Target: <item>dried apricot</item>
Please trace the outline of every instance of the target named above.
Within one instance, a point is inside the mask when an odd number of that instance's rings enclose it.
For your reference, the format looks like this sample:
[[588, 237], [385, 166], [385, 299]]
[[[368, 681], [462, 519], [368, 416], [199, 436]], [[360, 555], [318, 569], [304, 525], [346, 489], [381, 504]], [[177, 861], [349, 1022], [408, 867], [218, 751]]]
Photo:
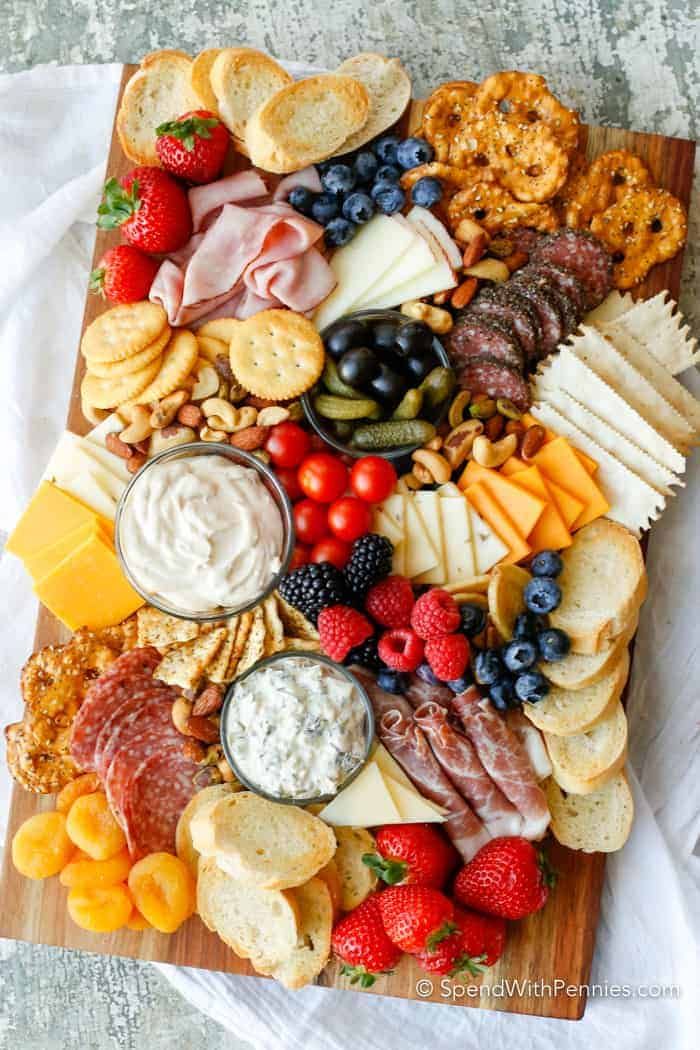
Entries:
[[152, 928], [151, 925], [145, 917], [134, 907], [126, 925], [129, 930], [136, 931], [141, 931]]
[[93, 772], [89, 772], [79, 776], [74, 780], [65, 785], [58, 794], [56, 798], [56, 808], [59, 812], [68, 813], [74, 801], [78, 798], [86, 794], [96, 792], [100, 787], [100, 781], [98, 775]]
[[136, 907], [152, 926], [161, 932], [172, 933], [194, 912], [196, 891], [195, 882], [189, 869], [179, 858], [163, 851], [145, 856], [133, 866], [129, 875], [128, 884]]
[[116, 885], [87, 888], [74, 887], [70, 889], [67, 900], [68, 912], [73, 921], [83, 929], [93, 932], [102, 933], [112, 932], [124, 926], [129, 919], [132, 909], [132, 901], [127, 887], [122, 883]]
[[128, 851], [126, 849], [106, 860], [95, 860], [88, 858], [74, 858], [62, 870], [59, 877], [61, 884], [69, 888], [88, 889], [94, 887], [108, 887], [127, 880], [131, 866], [131, 861]]
[[42, 879], [58, 874], [74, 854], [74, 847], [66, 831], [66, 818], [64, 814], [51, 811], [36, 814], [24, 821], [15, 834], [12, 841], [12, 858], [15, 868], [24, 876], [34, 879]]
[[94, 860], [100, 861], [109, 859], [122, 850], [126, 843], [124, 834], [113, 815], [103, 792], [95, 792], [78, 797], [73, 803], [67, 816], [66, 829], [71, 841]]

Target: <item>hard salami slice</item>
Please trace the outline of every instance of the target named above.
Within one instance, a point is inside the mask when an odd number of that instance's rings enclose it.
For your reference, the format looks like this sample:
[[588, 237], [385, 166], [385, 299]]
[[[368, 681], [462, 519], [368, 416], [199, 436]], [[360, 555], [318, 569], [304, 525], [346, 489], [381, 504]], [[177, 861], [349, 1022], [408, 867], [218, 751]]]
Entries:
[[456, 367], [473, 359], [487, 357], [500, 361], [514, 369], [522, 371], [524, 367], [524, 357], [514, 327], [504, 320], [487, 319], [468, 313], [459, 318], [445, 339], [445, 347]]
[[146, 728], [155, 723], [163, 734], [170, 727], [176, 732], [172, 723], [171, 711], [176, 692], [169, 690], [152, 690], [147, 692], [140, 692], [121, 705], [104, 740], [100, 735], [96, 749], [95, 767], [103, 781], [113, 760], [122, 750], [127, 749], [136, 741]]
[[105, 750], [114, 734], [127, 716], [133, 711], [138, 711], [146, 701], [155, 693], [160, 693], [160, 684], [150, 677], [143, 675], [136, 675], [127, 682], [122, 683], [114, 695], [121, 697], [121, 702], [115, 706], [112, 702], [102, 721], [102, 726], [95, 741], [92, 759], [92, 767], [102, 776], [106, 768], [103, 758]]
[[519, 372], [500, 361], [489, 357], [475, 358], [458, 368], [458, 380], [461, 387], [469, 390], [473, 393], [484, 393], [493, 398], [508, 398], [522, 411], [526, 411], [530, 404], [530, 393], [528, 383]]
[[183, 739], [170, 721], [164, 724], [162, 718], [151, 716], [145, 724], [141, 724], [139, 737], [134, 737], [116, 752], [103, 778], [104, 789], [112, 811], [122, 826], [126, 829], [126, 801], [132, 782], [144, 763], [165, 748], [176, 746], [182, 747]]
[[532, 265], [532, 269], [537, 273], [547, 278], [550, 284], [569, 299], [576, 313], [578, 320], [582, 318], [586, 310], [586, 299], [585, 290], [581, 282], [572, 271], [563, 268], [552, 263], [542, 261]]
[[550, 290], [528, 278], [526, 269], [516, 273], [511, 279], [510, 283], [515, 291], [524, 296], [532, 305], [537, 314], [542, 334], [539, 354], [540, 358], [552, 353], [563, 339], [564, 333], [564, 323], [555, 299]]
[[183, 755], [181, 747], [172, 745], [161, 749], [143, 762], [130, 785], [124, 800], [125, 829], [130, 853], [135, 858], [154, 852], [162, 851], [175, 852], [175, 833], [178, 820], [185, 807], [197, 790], [194, 778], [199, 767]]
[[575, 331], [578, 325], [579, 316], [570, 298], [560, 290], [547, 274], [543, 272], [540, 268], [533, 265], [525, 267], [521, 272], [521, 281], [526, 281], [533, 287], [541, 289], [546, 292], [556, 305], [563, 324], [563, 338]]
[[508, 229], [504, 234], [504, 239], [509, 242], [511, 252], [523, 252], [528, 254], [532, 253], [537, 246], [543, 239], [546, 235], [536, 230], [529, 227], [517, 227], [512, 229]]
[[516, 334], [520, 345], [528, 361], [536, 361], [539, 357], [539, 348], [541, 340], [541, 330], [536, 312], [528, 299], [510, 287], [510, 281], [501, 285], [483, 288], [469, 306], [467, 312], [511, 324]]
[[573, 272], [585, 288], [586, 302], [586, 309], [593, 309], [600, 304], [612, 288], [613, 267], [612, 258], [605, 247], [591, 234], [586, 231], [564, 228], [542, 239], [530, 256], [532, 262], [550, 262]]

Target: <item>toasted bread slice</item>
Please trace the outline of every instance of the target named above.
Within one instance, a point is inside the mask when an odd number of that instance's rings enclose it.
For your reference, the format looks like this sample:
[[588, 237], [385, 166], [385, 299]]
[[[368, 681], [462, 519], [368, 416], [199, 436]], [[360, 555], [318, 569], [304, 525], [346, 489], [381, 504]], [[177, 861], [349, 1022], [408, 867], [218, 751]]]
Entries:
[[238, 882], [220, 869], [213, 858], [202, 858], [199, 863], [197, 887], [197, 910], [205, 925], [217, 934], [240, 957], [251, 959], [258, 968], [273, 967], [287, 958], [296, 946], [299, 933], [299, 905], [291, 892], [263, 889]]
[[398, 59], [389, 59], [377, 53], [361, 53], [343, 62], [335, 72], [339, 75], [352, 77], [366, 87], [370, 101], [370, 108], [366, 124], [342, 144], [341, 153], [354, 151], [392, 126], [401, 118], [411, 98], [411, 82], [408, 74]]
[[587, 731], [609, 716], [621, 696], [629, 673], [629, 652], [624, 648], [619, 658], [607, 675], [591, 686], [575, 691], [553, 687], [545, 698], [536, 703], [523, 703], [522, 711], [537, 728], [555, 736], [568, 736]]
[[122, 149], [129, 159], [139, 164], [155, 166], [160, 164], [155, 148], [157, 126], [166, 121], [174, 119], [188, 111], [199, 107], [200, 103], [190, 84], [190, 70], [193, 62], [186, 53], [178, 50], [162, 50], [145, 56], [141, 62], [140, 68], [129, 80], [124, 91], [117, 116], [117, 132]]
[[211, 65], [209, 76], [212, 89], [216, 99], [220, 116], [235, 138], [243, 141], [247, 122], [254, 111], [283, 88], [293, 83], [292, 77], [273, 59], [264, 53], [250, 48], [228, 48], [220, 51]]
[[639, 541], [625, 527], [601, 517], [578, 531], [571, 546], [562, 553], [563, 569], [558, 581], [563, 592], [560, 606], [550, 614], [550, 624], [565, 631], [570, 636], [572, 651], [588, 655], [596, 654], [624, 631], [644, 600], [647, 589], [647, 577]]
[[598, 790], [622, 768], [626, 759], [628, 732], [627, 719], [619, 699], [608, 716], [587, 731], [565, 737], [544, 733], [544, 740], [551, 760], [554, 779], [564, 791], [574, 794], [589, 794]]
[[619, 660], [637, 630], [639, 613], [635, 613], [630, 622], [619, 636], [613, 640], [597, 654], [587, 655], [570, 652], [563, 660], [553, 663], [542, 662], [538, 667], [553, 685], [574, 692], [594, 685], [607, 675]]
[[213, 90], [210, 77], [213, 64], [223, 49], [217, 48], [210, 48], [199, 53], [194, 59], [190, 68], [190, 85], [200, 104], [208, 110], [218, 115], [218, 102]]
[[350, 77], [331, 74], [321, 74], [293, 83], [279, 91], [260, 106], [249, 119], [245, 134], [245, 142], [251, 161], [255, 166], [274, 173], [288, 173], [318, 162], [336, 153], [345, 141], [365, 125], [369, 111], [369, 96], [365, 87]]
[[330, 956], [331, 938], [333, 919], [333, 907], [330, 893], [324, 881], [319, 878], [312, 878], [308, 882], [292, 891], [297, 901], [299, 912], [299, 925], [297, 943], [287, 957], [269, 970], [269, 974], [288, 989], [298, 989], [312, 982], [324, 968]]
[[322, 880], [326, 885], [330, 894], [333, 907], [334, 917], [337, 916], [341, 909], [342, 893], [342, 886], [338, 867], [334, 858], [331, 858], [325, 866], [319, 870], [316, 877]]
[[221, 799], [232, 793], [232, 786], [228, 784], [215, 784], [201, 790], [192, 798], [179, 818], [176, 830], [176, 851], [178, 856], [191, 870], [195, 878], [197, 877], [198, 863], [200, 852], [193, 844], [191, 828], [193, 819], [212, 803]]
[[550, 828], [556, 839], [566, 847], [587, 852], [611, 852], [621, 849], [630, 834], [634, 815], [633, 797], [624, 771], [620, 771], [598, 790], [586, 795], [565, 794], [553, 779], [548, 780], [545, 787], [551, 818]]
[[334, 829], [337, 845], [335, 860], [341, 880], [341, 910], [350, 911], [356, 907], [376, 888], [377, 876], [362, 860], [364, 853], [373, 853], [376, 849], [376, 843], [370, 832], [365, 829], [349, 827], [338, 827]]
[[489, 616], [504, 641], [511, 641], [516, 617], [525, 610], [523, 591], [532, 578], [530, 573], [516, 564], [496, 565], [491, 575], [487, 591]]

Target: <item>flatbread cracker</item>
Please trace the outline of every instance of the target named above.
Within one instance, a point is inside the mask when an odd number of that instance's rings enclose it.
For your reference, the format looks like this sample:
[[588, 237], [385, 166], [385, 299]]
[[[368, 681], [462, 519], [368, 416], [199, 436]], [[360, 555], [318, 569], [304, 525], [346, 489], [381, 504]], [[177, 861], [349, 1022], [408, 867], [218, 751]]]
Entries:
[[134, 399], [135, 403], [146, 404], [159, 400], [178, 388], [190, 373], [198, 357], [197, 341], [193, 333], [185, 329], [180, 329], [173, 335], [164, 352], [160, 369], [146, 388], [141, 390]]
[[100, 315], [87, 327], [81, 342], [81, 351], [88, 361], [112, 362], [122, 360], [135, 354], [151, 344], [158, 338], [167, 324], [167, 314], [161, 305], [147, 301], [142, 301], [134, 303], [117, 305]]
[[81, 397], [89, 405], [96, 408], [115, 408], [138, 397], [149, 385], [159, 373], [165, 355], [161, 355], [152, 362], [137, 372], [122, 376], [107, 379], [98, 377], [87, 372], [81, 383]]
[[239, 617], [233, 617], [226, 625], [226, 637], [216, 656], [210, 665], [207, 671], [207, 678], [211, 681], [219, 684], [223, 684], [228, 681], [226, 674], [234, 647], [238, 626]]
[[318, 632], [312, 623], [305, 618], [301, 612], [287, 602], [279, 593], [275, 592], [278, 611], [287, 636], [316, 641], [320, 638]]
[[174, 645], [185, 643], [192, 640], [200, 634], [200, 626], [197, 622], [179, 618], [163, 612], [156, 608], [147, 605], [140, 608], [136, 613], [137, 629], [137, 643], [139, 647], [148, 646], [153, 646], [158, 649], [166, 649]]
[[277, 601], [274, 594], [267, 597], [263, 603], [263, 613], [266, 630], [265, 647], [265, 655], [272, 655], [282, 650], [284, 642], [284, 626], [279, 614], [277, 606]]
[[674, 376], [700, 362], [700, 350], [697, 339], [693, 337], [675, 301], [671, 299], [667, 291], [662, 291], [652, 298], [634, 303], [619, 319], [621, 327], [645, 346]]
[[162, 333], [148, 346], [127, 358], [112, 362], [90, 361], [88, 367], [89, 372], [97, 377], [106, 379], [124, 376], [140, 371], [160, 356], [169, 341], [171, 333], [170, 327], [166, 325]]
[[253, 616], [252, 612], [248, 611], [241, 614], [238, 621], [234, 644], [226, 671], [226, 681], [232, 681], [235, 676], [238, 664], [246, 644], [253, 620]]
[[298, 638], [285, 636], [283, 643], [283, 651], [296, 651], [321, 652], [320, 642], [315, 640]]
[[170, 685], [177, 686], [183, 689], [192, 689], [197, 685], [207, 668], [211, 664], [224, 642], [227, 632], [225, 627], [221, 627], [199, 636], [183, 644], [170, 648], [154, 671], [154, 677]]
[[263, 609], [259, 604], [253, 611], [251, 627], [239, 662], [236, 669], [236, 677], [240, 676], [264, 656], [265, 638], [266, 634]]
[[237, 322], [232, 334], [230, 345], [230, 361], [232, 370], [238, 381], [252, 394], [272, 400], [285, 400], [299, 396], [315, 384], [322, 372], [324, 360], [323, 342], [313, 323], [303, 316], [288, 310], [272, 309], [259, 312], [243, 321]]

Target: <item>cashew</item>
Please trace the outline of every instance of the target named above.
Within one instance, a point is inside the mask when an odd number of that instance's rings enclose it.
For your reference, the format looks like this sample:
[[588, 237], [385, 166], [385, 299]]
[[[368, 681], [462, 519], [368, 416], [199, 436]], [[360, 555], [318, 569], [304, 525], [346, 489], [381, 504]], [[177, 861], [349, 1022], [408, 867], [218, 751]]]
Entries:
[[230, 402], [218, 397], [213, 397], [205, 400], [200, 406], [207, 420], [208, 425], [219, 430], [223, 430], [230, 433], [236, 431], [238, 424], [238, 411]]
[[441, 450], [443, 442], [443, 437], [439, 434], [437, 434], [422, 446], [423, 448], [437, 452]]
[[443, 484], [449, 481], [452, 473], [452, 469], [445, 457], [434, 451], [427, 449], [418, 449], [412, 455], [413, 462], [421, 465], [430, 473], [433, 481], [439, 484]]
[[510, 272], [507, 266], [501, 261], [496, 259], [488, 258], [480, 261], [464, 270], [465, 274], [487, 280], [497, 283], [501, 283], [508, 280], [510, 276]]
[[468, 406], [471, 400], [471, 392], [467, 390], [461, 390], [455, 397], [450, 406], [448, 413], [448, 421], [450, 426], [454, 428], [460, 425], [464, 419], [464, 411]]
[[148, 454], [151, 457], [162, 451], [196, 440], [196, 436], [195, 432], [192, 428], [178, 424], [172, 425], [153, 432], [150, 438]]
[[454, 234], [454, 239], [460, 244], [465, 245], [477, 238], [485, 235], [487, 241], [489, 240], [489, 236], [486, 230], [474, 221], [468, 218], [464, 218], [459, 223]]
[[158, 407], [150, 414], [150, 423], [153, 429], [161, 429], [171, 423], [174, 419], [178, 411], [189, 399], [189, 394], [187, 390], [179, 389], [169, 394], [159, 402]]
[[258, 409], [252, 406], [243, 406], [237, 410], [237, 421], [234, 432], [244, 429], [250, 426], [256, 425], [258, 418]]
[[217, 768], [221, 774], [222, 782], [227, 783], [231, 783], [235, 781], [235, 776], [231, 768], [225, 758], [222, 758], [217, 764]]
[[401, 304], [401, 313], [415, 320], [423, 322], [436, 334], [445, 334], [450, 331], [453, 325], [452, 315], [446, 310], [418, 301], [414, 300]]
[[413, 490], [414, 486], [414, 482], [408, 483], [409, 476], [418, 483], [418, 487], [433, 484], [434, 480], [430, 471], [419, 462], [414, 462], [411, 475], [404, 475], [397, 484], [396, 491], [409, 492]]
[[494, 443], [482, 434], [474, 440], [472, 451], [473, 459], [480, 465], [487, 468], [495, 468], [499, 467], [514, 454], [517, 448], [518, 440], [516, 434], [509, 434]]
[[121, 440], [129, 444], [134, 444], [144, 440], [152, 435], [154, 428], [150, 420], [151, 415], [148, 408], [143, 405], [136, 405], [129, 408], [129, 424], [119, 435]]
[[200, 358], [195, 365], [194, 373], [196, 377], [196, 382], [191, 394], [191, 400], [196, 401], [200, 401], [215, 395], [219, 388], [220, 378], [214, 367], [205, 360]]
[[193, 704], [183, 696], [179, 696], [173, 703], [171, 710], [171, 715], [172, 721], [176, 729], [183, 735], [190, 735], [187, 728], [187, 724], [191, 715]]
[[425, 482], [421, 482], [413, 472], [402, 475], [398, 484], [403, 486], [401, 491], [414, 491], [420, 489]]
[[199, 436], [202, 441], [213, 442], [226, 442], [228, 439], [228, 435], [226, 431], [218, 429], [213, 429], [207, 425], [200, 427]]
[[258, 411], [257, 425], [264, 426], [273, 426], [289, 419], [289, 409], [283, 406], [271, 406]]
[[476, 438], [483, 433], [484, 427], [483, 423], [477, 419], [471, 419], [456, 426], [444, 439], [442, 453], [454, 471], [464, 463], [471, 453], [473, 444]]

